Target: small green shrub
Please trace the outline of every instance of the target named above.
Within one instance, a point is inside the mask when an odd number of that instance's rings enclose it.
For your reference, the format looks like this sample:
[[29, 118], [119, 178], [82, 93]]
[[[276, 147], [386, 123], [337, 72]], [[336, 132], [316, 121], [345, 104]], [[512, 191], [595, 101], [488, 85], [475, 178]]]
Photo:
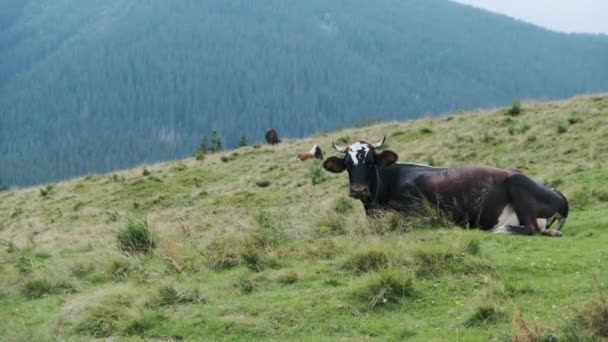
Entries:
[[126, 177], [125, 176], [121, 176], [117, 174], [112, 174], [111, 178], [110, 176], [110, 181], [116, 183], [122, 183], [126, 181]]
[[470, 255], [477, 256], [481, 254], [481, 245], [479, 240], [475, 239], [470, 239], [472, 240], [469, 240], [465, 243], [464, 248], [465, 253], [469, 254]]
[[149, 180], [159, 183], [163, 183], [164, 181], [160, 178], [158, 176], [154, 176], [152, 175], [148, 177], [148, 181]]
[[54, 186], [52, 185], [48, 185], [45, 187], [40, 189], [40, 193], [41, 197], [46, 197], [51, 194], [54, 188]]
[[390, 262], [388, 255], [384, 251], [374, 250], [368, 250], [370, 251], [361, 252], [351, 257], [344, 265], [345, 269], [350, 269], [354, 274], [359, 274], [383, 270], [389, 268]]
[[608, 202], [608, 189], [595, 189], [592, 191], [592, 195], [600, 201], [603, 202]]
[[581, 122], [582, 120], [580, 118], [573, 116], [572, 116], [568, 118], [568, 122], [570, 125], [574, 125]]
[[560, 124], [557, 127], [557, 133], [559, 134], [563, 134], [567, 132], [568, 130], [567, 126]]
[[109, 223], [113, 223], [118, 221], [120, 217], [120, 214], [115, 210], [109, 210], [104, 213], [107, 215], [106, 222]]
[[336, 256], [339, 252], [337, 245], [329, 238], [323, 238], [315, 240], [308, 243], [305, 253], [309, 259], [318, 260], [325, 260], [330, 259]]
[[132, 258], [129, 258], [125, 256], [119, 256], [111, 259], [105, 271], [105, 276], [107, 280], [116, 281], [123, 281], [127, 279], [141, 270], [141, 266], [137, 260]]
[[205, 302], [205, 298], [201, 295], [198, 289], [180, 287], [172, 285], [164, 285], [159, 288], [155, 296], [149, 305], [156, 306], [167, 306], [183, 304], [194, 303], [198, 303]]
[[98, 306], [90, 307], [79, 322], [74, 326], [73, 331], [74, 334], [89, 336], [97, 338], [106, 338], [111, 336], [118, 330], [118, 323], [123, 317], [116, 307], [112, 306], [104, 306], [100, 305]]
[[345, 214], [351, 212], [353, 208], [353, 202], [349, 199], [345, 197], [342, 196], [337, 199], [334, 208], [337, 213], [341, 214]]
[[244, 277], [239, 278], [235, 286], [240, 292], [244, 294], [248, 294], [252, 293], [255, 288], [255, 284], [253, 280], [251, 278], [247, 276], [242, 276]]
[[[576, 314], [576, 324], [583, 327], [586, 331], [590, 332], [593, 337], [602, 340], [608, 338], [608, 298], [606, 298], [604, 294], [600, 289], [599, 297], [597, 300], [590, 302], [581, 310]], [[598, 280], [598, 290], [600, 285]]]
[[136, 335], [137, 336], [143, 336], [145, 332], [151, 329], [155, 326], [167, 320], [163, 315], [157, 314], [148, 313], [144, 312], [145, 313], [139, 313], [124, 322], [123, 335], [130, 336]]
[[88, 261], [78, 261], [71, 265], [70, 269], [70, 273], [75, 277], [80, 279], [84, 279], [95, 272], [96, 268], [94, 263], [90, 260], [86, 260]]
[[519, 101], [514, 101], [511, 106], [512, 107], [508, 108], [506, 114], [512, 116], [518, 116], [522, 113], [521, 102]]
[[547, 182], [547, 184], [549, 187], [556, 188], [564, 184], [564, 179], [560, 177], [558, 177], [553, 179], [552, 179]]
[[416, 217], [406, 216], [397, 212], [391, 211], [381, 211], [372, 215], [372, 218], [368, 222], [368, 228], [373, 233], [383, 235], [392, 232], [405, 232], [410, 231], [414, 228]]
[[152, 174], [151, 173], [145, 166], [142, 171], [142, 175], [144, 176], [148, 176]]
[[257, 180], [255, 184], [259, 187], [264, 188], [270, 186], [271, 182], [267, 180], [259, 180], [258, 182]]
[[320, 163], [316, 161], [310, 166], [309, 170], [308, 175], [311, 180], [312, 185], [315, 186], [320, 184], [326, 181], [326, 177], [324, 173], [323, 169]]
[[367, 304], [368, 309], [372, 309], [378, 307], [398, 303], [405, 299], [415, 296], [414, 282], [413, 278], [396, 271], [386, 271], [372, 276], [370, 280], [361, 288], [356, 292], [356, 296], [362, 300]]
[[500, 142], [493, 134], [489, 134], [485, 130], [480, 138], [480, 142], [485, 144], [489, 144], [496, 145]]
[[491, 264], [479, 256], [481, 252], [479, 241], [475, 240], [468, 240], [470, 241], [455, 243], [450, 246], [442, 246], [424, 247], [417, 250], [413, 253], [414, 261], [417, 268], [416, 273], [420, 276], [438, 276], [447, 273], [452, 273], [457, 274], [461, 273], [468, 274], [477, 274], [492, 271]]
[[180, 172], [185, 171], [187, 169], [187, 165], [182, 162], [183, 161], [178, 161], [173, 167], [172, 169], [175, 171]]
[[319, 228], [319, 232], [322, 234], [333, 235], [342, 235], [347, 232], [346, 223], [345, 219], [342, 217], [337, 215], [327, 214], [320, 219], [318, 224]]
[[248, 246], [242, 251], [241, 256], [243, 262], [249, 269], [253, 271], [258, 272], [262, 271], [268, 267], [269, 265], [265, 259], [264, 255], [257, 249], [253, 246]]
[[30, 274], [33, 270], [34, 267], [32, 258], [30, 254], [30, 253], [25, 252], [21, 252], [18, 256], [16, 262], [15, 261], [15, 266], [20, 273], [23, 274]]
[[496, 306], [490, 305], [482, 305], [477, 307], [473, 313], [468, 317], [464, 323], [465, 327], [477, 327], [495, 323], [499, 321], [504, 317], [504, 313], [499, 310]]
[[351, 140], [352, 140], [350, 136], [343, 136], [339, 138], [338, 137], [337, 142], [340, 144], [350, 144]]
[[420, 128], [419, 132], [422, 134], [429, 134], [433, 133], [433, 130], [431, 128], [425, 127], [421, 127], [423, 128]]
[[279, 275], [280, 276], [276, 279], [279, 283], [289, 285], [293, 284], [297, 282], [299, 278], [297, 271], [293, 270], [288, 270]]
[[261, 211], [255, 218], [257, 223], [256, 227], [251, 232], [250, 236], [255, 246], [262, 249], [275, 248], [285, 241], [286, 238], [283, 231], [284, 221], [284, 217], [273, 214], [267, 211]]
[[208, 267], [214, 270], [222, 270], [229, 269], [238, 265], [241, 263], [242, 242], [238, 239], [232, 236], [226, 235], [222, 235], [215, 237], [206, 248], [204, 253], [206, 258], [206, 262]]
[[131, 218], [129, 218], [127, 224], [118, 232], [117, 237], [118, 246], [121, 251], [132, 254], [139, 253], [146, 253], [151, 251], [156, 245], [152, 237], [147, 221]]
[[[530, 130], [530, 126], [526, 123], [525, 122], [514, 126], [510, 126], [508, 129], [508, 134], [513, 135], [523, 134]], [[532, 138], [532, 136], [528, 137], [528, 138], [530, 142], [536, 141], [536, 137]]]
[[196, 153], [192, 156], [196, 159], [194, 160], [200, 161], [204, 160], [206, 157], [206, 153], [201, 151], [200, 151]]
[[23, 284], [22, 291], [23, 295], [29, 299], [35, 299], [40, 298], [46, 295], [69, 293], [73, 293], [75, 290], [73, 286], [69, 283], [64, 281], [59, 281], [45, 277], [41, 276], [37, 276], [29, 279]]
[[593, 203], [593, 196], [591, 191], [585, 188], [583, 188], [575, 191], [573, 195], [569, 199], [569, 203], [571, 208], [575, 209], [580, 210], [584, 209]]

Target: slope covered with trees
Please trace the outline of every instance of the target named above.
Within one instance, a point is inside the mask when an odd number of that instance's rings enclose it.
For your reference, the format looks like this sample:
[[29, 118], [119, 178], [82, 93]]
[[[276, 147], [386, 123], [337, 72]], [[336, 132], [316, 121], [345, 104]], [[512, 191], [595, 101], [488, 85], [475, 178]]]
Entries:
[[180, 2], [124, 0], [92, 1], [42, 0], [38, 1], [4, 0], [0, 6], [0, 178], [8, 185], [26, 185], [126, 167], [139, 163], [181, 157], [193, 152], [204, 136], [217, 129], [227, 147], [235, 146], [243, 135], [253, 142], [261, 140], [265, 128], [274, 127], [283, 135], [294, 137], [344, 127], [372, 119], [405, 119], [459, 109], [508, 103], [517, 98], [553, 98], [608, 89], [608, 40], [604, 37], [559, 34], [483, 11], [442, 0], [376, 1], [266, 1], [184, 0]]

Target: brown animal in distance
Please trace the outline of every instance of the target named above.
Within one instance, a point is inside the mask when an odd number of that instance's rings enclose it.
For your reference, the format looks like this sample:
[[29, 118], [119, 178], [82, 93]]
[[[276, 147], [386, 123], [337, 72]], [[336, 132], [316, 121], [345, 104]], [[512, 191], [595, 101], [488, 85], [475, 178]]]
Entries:
[[269, 144], [273, 145], [277, 144], [281, 142], [275, 129], [271, 128], [270, 128], [266, 131], [265, 136], [266, 140]]
[[323, 154], [321, 149], [318, 145], [314, 145], [312, 149], [310, 151], [299, 154], [298, 157], [300, 161], [303, 161], [314, 158], [322, 160], [323, 158]]

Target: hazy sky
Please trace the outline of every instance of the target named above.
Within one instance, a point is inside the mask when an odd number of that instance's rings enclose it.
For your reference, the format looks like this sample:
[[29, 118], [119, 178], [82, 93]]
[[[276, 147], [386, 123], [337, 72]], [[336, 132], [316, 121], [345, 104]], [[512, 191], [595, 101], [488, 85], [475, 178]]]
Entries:
[[571, 32], [577, 32], [600, 33], [608, 34], [608, 0], [452, 0], [458, 2], [468, 4], [505, 14], [510, 16], [558, 31]]

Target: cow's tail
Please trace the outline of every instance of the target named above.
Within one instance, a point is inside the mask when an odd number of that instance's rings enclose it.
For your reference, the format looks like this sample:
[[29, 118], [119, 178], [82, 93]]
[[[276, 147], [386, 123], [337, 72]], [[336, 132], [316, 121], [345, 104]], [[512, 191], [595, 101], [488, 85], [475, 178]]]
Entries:
[[569, 205], [568, 201], [564, 195], [558, 190], [553, 190], [559, 195], [560, 195], [564, 202], [564, 205], [559, 212], [560, 216], [558, 224], [559, 225], [555, 228], [560, 231], [563, 227], [567, 219], [569, 212]]

